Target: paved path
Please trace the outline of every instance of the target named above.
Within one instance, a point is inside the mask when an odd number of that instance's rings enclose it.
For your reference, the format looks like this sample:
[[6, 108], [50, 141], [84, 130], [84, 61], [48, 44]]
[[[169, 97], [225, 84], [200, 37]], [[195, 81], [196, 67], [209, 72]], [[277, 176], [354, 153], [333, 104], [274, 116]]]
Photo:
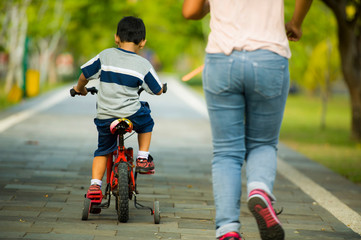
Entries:
[[[66, 96], [68, 89], [53, 92], [29, 101], [0, 113], [0, 239], [89, 239], [93, 240], [122, 239], [191, 239], [195, 240], [214, 239], [214, 205], [211, 186], [210, 164], [211, 154], [210, 128], [200, 99], [191, 95], [167, 76], [163, 76], [163, 80], [169, 83], [169, 92], [162, 96], [141, 96], [150, 102], [156, 125], [153, 136], [151, 151], [156, 163], [156, 174], [152, 176], [142, 176], [138, 178], [139, 193], [138, 200], [151, 206], [154, 200], [160, 200], [161, 224], [157, 225], [153, 224], [153, 218], [148, 211], [134, 209], [132, 204], [130, 210], [130, 219], [128, 223], [118, 223], [113, 201], [110, 208], [103, 210], [100, 215], [90, 215], [89, 221], [80, 221], [84, 193], [88, 187], [90, 178], [92, 154], [96, 146], [96, 130], [93, 123], [95, 108], [95, 96], [71, 98]], [[315, 163], [281, 145], [279, 154], [280, 158], [280, 167], [275, 186], [275, 194], [278, 198], [276, 208], [285, 208], [280, 217], [286, 231], [286, 239], [344, 240], [361, 239], [359, 232], [361, 222], [357, 222], [361, 213], [361, 188]], [[260, 239], [255, 221], [246, 207], [246, 196], [242, 196], [242, 231], [246, 240]], [[318, 195], [307, 190], [304, 186], [324, 190], [325, 194]], [[129, 146], [136, 144], [136, 139], [134, 135], [126, 141]], [[341, 216], [333, 210], [335, 205], [341, 212], [352, 215]], [[332, 196], [332, 202], [323, 201], [321, 196]], [[54, 101], [53, 96], [60, 96]]]

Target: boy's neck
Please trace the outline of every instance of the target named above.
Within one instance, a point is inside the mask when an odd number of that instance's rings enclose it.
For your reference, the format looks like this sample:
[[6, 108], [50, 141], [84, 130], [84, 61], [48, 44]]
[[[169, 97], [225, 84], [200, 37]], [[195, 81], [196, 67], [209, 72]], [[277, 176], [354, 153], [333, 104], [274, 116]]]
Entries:
[[118, 47], [124, 50], [136, 53], [138, 53], [140, 49], [139, 46], [140, 45], [137, 45], [132, 42], [120, 42], [118, 45]]

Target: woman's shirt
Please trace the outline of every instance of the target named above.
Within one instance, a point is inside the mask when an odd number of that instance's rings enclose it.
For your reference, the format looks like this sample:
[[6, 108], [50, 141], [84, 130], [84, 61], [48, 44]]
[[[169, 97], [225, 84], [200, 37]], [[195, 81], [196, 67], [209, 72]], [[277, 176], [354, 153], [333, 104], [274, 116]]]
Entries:
[[284, 16], [284, 0], [210, 0], [210, 9], [211, 19], [210, 24], [211, 32], [208, 39], [208, 43], [206, 49], [206, 53], [222, 53], [229, 55], [234, 50], [242, 50], [251, 51], [259, 49], [265, 49], [275, 52], [284, 57], [290, 58], [291, 54], [285, 29]]

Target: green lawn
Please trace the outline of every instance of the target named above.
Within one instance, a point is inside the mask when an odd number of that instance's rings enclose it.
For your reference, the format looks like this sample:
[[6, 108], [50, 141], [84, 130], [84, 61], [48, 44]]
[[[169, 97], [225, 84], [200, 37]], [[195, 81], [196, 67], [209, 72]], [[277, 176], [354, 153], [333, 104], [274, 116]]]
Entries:
[[326, 127], [323, 131], [320, 127], [321, 117], [321, 102], [320, 98], [312, 97], [301, 95], [290, 95], [287, 102], [285, 114], [280, 137], [280, 141], [293, 149], [318, 162], [356, 183], [361, 183], [361, 144], [350, 140], [350, 125], [351, 119], [349, 101], [348, 96], [333, 96], [329, 102], [326, 120]]
[[[9, 101], [8, 97], [8, 93], [5, 92], [5, 88], [4, 84], [0, 85], [0, 111], [15, 105], [24, 100], [29, 99], [26, 97], [25, 99], [24, 97], [22, 98], [20, 97], [19, 101]], [[65, 81], [61, 82], [52, 84], [46, 83], [41, 86], [39, 94], [40, 95], [44, 93], [59, 87], [69, 84], [69, 81]], [[23, 93], [22, 92], [18, 92], [15, 94], [20, 94], [21, 97]], [[1, 84], [1, 80], [0, 82]]]

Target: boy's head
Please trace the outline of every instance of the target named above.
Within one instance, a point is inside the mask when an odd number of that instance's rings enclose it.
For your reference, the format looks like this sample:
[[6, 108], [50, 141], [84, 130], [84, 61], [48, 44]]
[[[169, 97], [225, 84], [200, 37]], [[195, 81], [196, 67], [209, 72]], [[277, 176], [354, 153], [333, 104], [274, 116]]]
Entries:
[[120, 20], [118, 24], [116, 36], [118, 36], [120, 41], [123, 42], [131, 42], [137, 45], [141, 43], [145, 39], [146, 35], [146, 31], [145, 26], [142, 20], [142, 19], [135, 17], [131, 16], [127, 16]]

